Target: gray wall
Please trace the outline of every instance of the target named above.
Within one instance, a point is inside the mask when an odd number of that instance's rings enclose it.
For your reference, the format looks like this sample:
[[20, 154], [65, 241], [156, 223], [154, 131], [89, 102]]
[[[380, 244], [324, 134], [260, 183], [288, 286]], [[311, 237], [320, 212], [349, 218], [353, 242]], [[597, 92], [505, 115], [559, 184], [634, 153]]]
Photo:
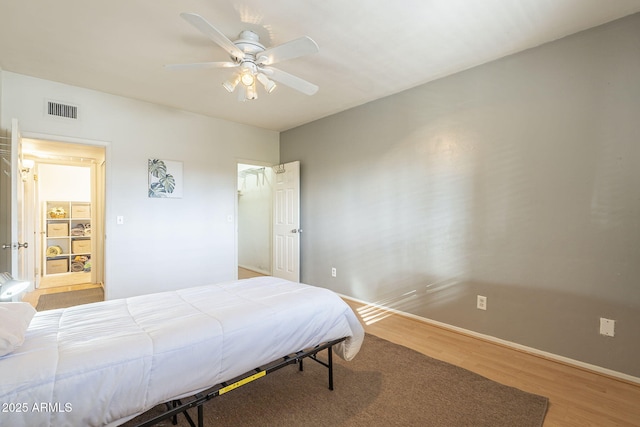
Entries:
[[[281, 134], [281, 162], [301, 160], [302, 200], [302, 280], [369, 302], [379, 302], [400, 310], [640, 378], [640, 139], [640, 14], [462, 72], [291, 130]], [[599, 335], [600, 316], [616, 320], [616, 336], [612, 338]], [[476, 310], [477, 294], [488, 296], [488, 311]], [[337, 267], [337, 278], [331, 278], [331, 267]]]

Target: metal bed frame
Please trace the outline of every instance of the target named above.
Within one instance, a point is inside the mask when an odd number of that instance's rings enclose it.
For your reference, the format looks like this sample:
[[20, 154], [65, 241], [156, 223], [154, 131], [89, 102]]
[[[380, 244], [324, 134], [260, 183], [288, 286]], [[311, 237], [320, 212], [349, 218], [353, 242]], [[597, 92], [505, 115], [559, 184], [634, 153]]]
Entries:
[[[344, 337], [304, 350], [289, 355], [263, 366], [256, 368], [229, 381], [218, 384], [183, 400], [178, 399], [165, 403], [166, 407], [165, 412], [139, 424], [135, 427], [150, 427], [161, 421], [172, 418], [173, 425], [177, 425], [177, 416], [182, 412], [191, 427], [204, 427], [204, 410], [203, 405], [208, 401], [267, 375], [286, 366], [298, 363], [299, 371], [303, 371], [303, 359], [308, 358], [328, 368], [328, 389], [333, 391], [333, 354], [332, 347], [347, 339]], [[193, 407], [197, 408], [197, 425], [187, 411]], [[326, 362], [317, 358], [317, 354], [326, 348], [328, 357]]]

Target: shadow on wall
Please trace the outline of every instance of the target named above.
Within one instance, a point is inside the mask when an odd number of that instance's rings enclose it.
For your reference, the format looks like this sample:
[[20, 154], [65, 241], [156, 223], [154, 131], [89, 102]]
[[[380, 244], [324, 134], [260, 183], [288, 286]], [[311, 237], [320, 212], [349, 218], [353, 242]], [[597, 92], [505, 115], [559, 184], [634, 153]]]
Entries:
[[[386, 309], [391, 309], [429, 319], [569, 358], [635, 376], [640, 378], [640, 368], [635, 357], [640, 351], [640, 328], [636, 327], [640, 312], [629, 304], [616, 303], [586, 296], [558, 292], [550, 289], [536, 289], [513, 285], [472, 282], [456, 277], [435, 280], [425, 275], [407, 275], [382, 281], [378, 285], [378, 289], [388, 289], [392, 286], [398, 286], [394, 292], [382, 295], [370, 304], [364, 306], [357, 311], [363, 322], [370, 324], [381, 321], [394, 314]], [[610, 337], [600, 334], [600, 317], [615, 320], [615, 337]], [[487, 296], [487, 310], [481, 310], [477, 308], [477, 295]], [[502, 319], [511, 319], [508, 323]]]

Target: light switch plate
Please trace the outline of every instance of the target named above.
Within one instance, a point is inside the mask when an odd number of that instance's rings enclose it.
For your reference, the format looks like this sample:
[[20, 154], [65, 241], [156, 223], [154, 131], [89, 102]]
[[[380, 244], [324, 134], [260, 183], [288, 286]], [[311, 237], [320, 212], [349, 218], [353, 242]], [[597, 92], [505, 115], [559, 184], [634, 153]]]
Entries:
[[600, 318], [600, 334], [603, 335], [613, 337], [615, 336], [615, 320], [608, 319], [604, 318]]

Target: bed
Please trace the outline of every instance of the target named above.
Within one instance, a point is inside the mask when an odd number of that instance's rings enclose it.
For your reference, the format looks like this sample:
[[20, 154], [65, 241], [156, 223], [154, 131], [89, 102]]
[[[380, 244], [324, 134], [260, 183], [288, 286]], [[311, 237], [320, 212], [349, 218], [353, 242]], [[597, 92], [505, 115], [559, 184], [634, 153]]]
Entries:
[[341, 298], [329, 290], [270, 277], [247, 279], [36, 313], [28, 323], [23, 342], [0, 359], [0, 417], [3, 425], [20, 426], [117, 426], [163, 402], [175, 402], [236, 378], [259, 367], [302, 350], [330, 344], [329, 350], [350, 361], [358, 352], [364, 336], [363, 328], [353, 312]]

